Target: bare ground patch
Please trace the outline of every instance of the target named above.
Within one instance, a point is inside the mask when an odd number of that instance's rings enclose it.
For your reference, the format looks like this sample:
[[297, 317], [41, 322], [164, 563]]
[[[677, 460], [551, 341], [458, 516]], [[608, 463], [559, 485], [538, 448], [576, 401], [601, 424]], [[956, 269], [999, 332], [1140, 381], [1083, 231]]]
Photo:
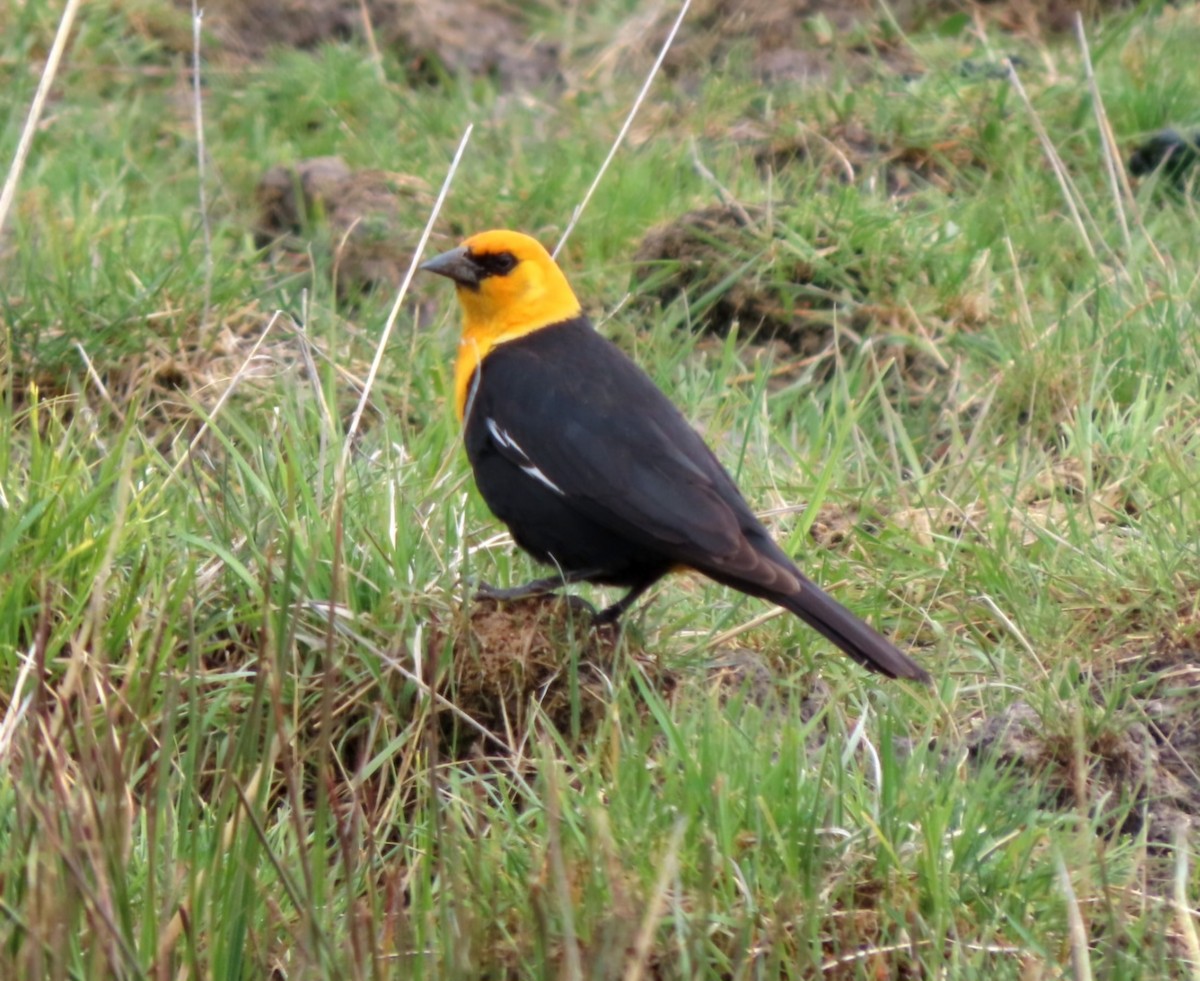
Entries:
[[909, 307], [891, 302], [887, 286], [871, 285], [888, 282], [890, 256], [866, 256], [832, 230], [812, 229], [806, 238], [786, 229], [764, 206], [733, 203], [699, 208], [649, 230], [634, 255], [634, 278], [642, 297], [665, 307], [682, 298], [687, 305], [686, 321], [700, 331], [726, 337], [732, 330], [756, 344], [783, 342], [789, 349], [775, 373], [780, 380], [805, 368], [820, 376], [830, 371], [838, 352], [863, 345], [868, 337], [874, 337], [877, 362], [891, 367], [905, 389], [918, 391], [923, 400], [947, 368], [936, 348], [947, 325], [937, 324], [938, 337], [930, 336], [928, 325], [916, 322]]
[[1092, 814], [1109, 833], [1144, 834], [1153, 845], [1171, 845], [1181, 830], [1194, 841], [1200, 829], [1200, 652], [1194, 640], [1163, 638], [1153, 643], [1135, 645], [1109, 669], [1089, 671], [1075, 689], [1104, 711], [1069, 710], [1049, 718], [1022, 699], [1014, 702], [1001, 713], [980, 722], [967, 742], [973, 759], [991, 761], [1010, 768], [1018, 780], [1044, 781], [1048, 793], [1047, 806]]
[[[575, 597], [552, 595], [510, 601], [474, 600], [461, 626], [439, 625], [431, 641], [430, 652], [442, 650], [452, 629], [452, 665], [444, 692], [456, 706], [511, 747], [526, 744], [538, 715], [547, 720], [561, 733], [586, 741], [604, 718], [614, 698], [613, 679], [619, 655], [635, 659], [664, 690], [674, 686], [673, 678], [633, 645], [623, 645], [619, 632], [610, 627], [592, 628], [593, 611]], [[451, 755], [462, 757], [466, 750], [451, 737], [447, 747]], [[471, 745], [478, 736], [464, 729], [460, 734]]]
[[[338, 292], [343, 297], [379, 287], [397, 289], [409, 264], [434, 197], [424, 180], [416, 176], [372, 170], [353, 170], [339, 157], [318, 157], [270, 167], [256, 189], [255, 237], [260, 248], [271, 244], [274, 261], [287, 271], [309, 271], [313, 241], [327, 248]], [[434, 234], [432, 248], [448, 247], [449, 238]]]
[[[733, 53], [742, 51], [747, 71], [764, 82], [822, 83], [835, 67], [870, 72], [872, 61], [881, 57], [907, 64], [909, 59], [907, 50], [868, 30], [855, 50], [837, 43], [848, 30], [876, 22], [879, 8], [868, 0], [834, 3], [817, 0], [750, 0], [698, 0], [694, 4], [663, 64], [667, 76], [688, 81], [728, 64]], [[630, 49], [651, 57], [661, 46], [678, 10], [667, 8], [625, 41]]]
[[504, 0], [342, 0], [213, 0], [205, 6], [205, 23], [226, 52], [244, 57], [261, 58], [271, 47], [312, 48], [324, 43], [358, 39], [398, 54], [411, 79], [430, 82], [461, 74], [494, 78], [504, 89], [529, 88], [558, 79], [559, 47], [536, 34], [522, 5]]
[[835, 311], [846, 311], [850, 325], [856, 327], [855, 310], [867, 299], [854, 271], [826, 260], [836, 247], [827, 238], [814, 242], [814, 262], [784, 253], [778, 246], [765, 207], [734, 204], [699, 208], [649, 230], [634, 255], [635, 276], [644, 292], [666, 305], [686, 294], [695, 322], [701, 329], [723, 336], [735, 328], [755, 339], [784, 339], [799, 356], [818, 354], [828, 344]]
[[979, 169], [984, 165], [973, 149], [968, 134], [958, 137], [947, 137], [925, 144], [897, 143], [871, 133], [863, 124], [850, 120], [822, 131], [808, 129], [784, 134], [758, 133], [755, 163], [764, 176], [779, 174], [797, 166], [817, 169], [829, 179], [839, 183], [859, 185], [895, 197], [905, 197], [927, 187], [948, 194], [954, 190], [957, 175], [968, 169]]

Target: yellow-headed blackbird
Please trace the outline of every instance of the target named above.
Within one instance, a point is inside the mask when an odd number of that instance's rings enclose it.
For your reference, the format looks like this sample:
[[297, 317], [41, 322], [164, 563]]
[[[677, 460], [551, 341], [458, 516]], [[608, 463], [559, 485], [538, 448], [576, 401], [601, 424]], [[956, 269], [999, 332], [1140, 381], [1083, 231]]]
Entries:
[[512, 596], [548, 591], [565, 582], [586, 581], [628, 588], [628, 594], [598, 615], [601, 621], [614, 621], [642, 594], [669, 571], [686, 568], [790, 610], [867, 668], [891, 677], [929, 681], [921, 667], [810, 581], [771, 538], [702, 438], [640, 368], [594, 329], [559, 267], [537, 240], [511, 230], [481, 232], [421, 267], [454, 280], [464, 317], [455, 374], [457, 411], [464, 424], [465, 447], [481, 494], [495, 515], [507, 525], [518, 545], [539, 561], [555, 566], [559, 574], [521, 588], [493, 593]]

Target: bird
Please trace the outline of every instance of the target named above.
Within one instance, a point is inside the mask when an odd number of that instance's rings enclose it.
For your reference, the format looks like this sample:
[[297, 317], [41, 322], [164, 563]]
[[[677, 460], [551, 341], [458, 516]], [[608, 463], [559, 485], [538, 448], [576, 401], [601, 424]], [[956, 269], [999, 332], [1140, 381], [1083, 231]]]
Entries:
[[523, 550], [556, 574], [514, 588], [485, 590], [484, 594], [503, 600], [548, 593], [578, 581], [627, 589], [625, 595], [595, 616], [596, 624], [614, 624], [651, 587], [670, 572], [690, 570], [792, 612], [865, 668], [888, 677], [930, 683], [925, 669], [808, 579], [772, 538], [703, 438], [639, 365], [595, 329], [558, 264], [535, 238], [516, 231], [497, 229], [473, 234], [458, 246], [423, 263], [421, 269], [453, 280], [463, 318], [454, 373], [454, 399], [469, 462], [481, 497]]

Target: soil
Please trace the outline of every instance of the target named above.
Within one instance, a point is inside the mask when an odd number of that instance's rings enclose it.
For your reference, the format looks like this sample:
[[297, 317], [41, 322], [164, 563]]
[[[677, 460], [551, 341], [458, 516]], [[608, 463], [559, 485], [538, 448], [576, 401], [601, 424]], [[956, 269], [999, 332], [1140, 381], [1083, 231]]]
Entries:
[[[640, 292], [666, 305], [687, 293], [694, 321], [699, 328], [723, 336], [736, 327], [745, 338], [785, 340], [800, 357], [818, 354], [830, 344], [835, 311], [845, 310], [845, 322], [854, 330], [864, 325], [854, 312], [865, 298], [852, 266], [843, 265], [841, 276], [834, 273], [832, 263], [822, 268], [794, 257], [786, 264], [767, 255], [775, 249], [774, 234], [765, 208], [734, 204], [703, 207], [650, 230], [634, 255], [634, 276]], [[757, 268], [771, 268], [772, 278], [767, 281], [754, 273]], [[833, 243], [825, 240], [812, 243], [815, 251], [823, 251]]]
[[[525, 739], [539, 713], [562, 734], [574, 734], [583, 741], [594, 733], [612, 701], [612, 675], [621, 645], [619, 632], [611, 628], [592, 629], [593, 611], [582, 601], [571, 596], [549, 595], [510, 601], [476, 599], [467, 613], [465, 624], [455, 632], [451, 673], [444, 693], [464, 712], [508, 743]], [[476, 733], [462, 729], [447, 715], [447, 751], [458, 758], [475, 751]], [[445, 644], [445, 633], [434, 633], [430, 652], [440, 652]], [[626, 646], [628, 656], [640, 658], [638, 649]]]
[[[257, 59], [274, 47], [313, 48], [323, 43], [363, 39], [377, 49], [398, 52], [411, 80], [437, 83], [449, 76], [492, 77], [506, 90], [523, 90], [562, 82], [564, 69], [559, 45], [540, 38], [526, 8], [515, 0], [212, 0], [204, 5], [206, 30], [226, 54]], [[696, 0], [663, 65], [668, 77], [694, 78], [726, 63], [732, 51], [743, 50], [749, 70], [766, 82], [820, 82], [836, 64], [867, 72], [882, 59], [899, 72], [915, 69], [906, 46], [872, 0]], [[898, 0], [889, 7], [891, 17], [905, 31], [963, 12], [994, 29], [1036, 37], [1071, 29], [1077, 12], [1091, 18], [1104, 10], [1130, 6], [1133, 0], [1006, 0], [991, 2]], [[655, 57], [678, 11], [669, 5], [643, 15], [621, 44], [638, 60]], [[190, 50], [190, 30], [168, 18], [134, 11], [130, 16], [140, 30], [181, 51]], [[190, 11], [190, 0], [174, 0], [181, 17]], [[589, 11], [586, 1], [579, 9], [584, 17]], [[849, 47], [838, 47], [849, 36]]]
[[[374, 47], [399, 53], [411, 80], [435, 83], [459, 75], [494, 77], [503, 89], [525, 89], [556, 81], [559, 77], [558, 46], [538, 39], [519, 4], [500, 0], [279, 0], [212, 0], [205, 4], [205, 24], [227, 53], [258, 59], [273, 47], [313, 48], [324, 42], [365, 38]], [[190, 8], [190, 0], [177, 0], [178, 6]]]
[[764, 177], [777, 174], [797, 165], [818, 169], [833, 181], [878, 189], [890, 197], [904, 197], [931, 186], [945, 193], [952, 190], [953, 175], [968, 169], [980, 168], [982, 164], [970, 147], [970, 140], [947, 140], [927, 146], [890, 143], [870, 133], [861, 123], [849, 121], [818, 133], [810, 131], [774, 136], [763, 135], [755, 152], [755, 161]]
[[[203, 6], [210, 53], [257, 60], [276, 47], [311, 49], [324, 43], [365, 40], [371, 48], [398, 54], [411, 81], [435, 84], [460, 76], [493, 78], [505, 91], [566, 87], [566, 78], [584, 70], [579, 55], [590, 55], [605, 42], [585, 37], [577, 38], [578, 52], [567, 52], [539, 35], [535, 19], [519, 0], [211, 0]], [[836, 68], [869, 75], [882, 63], [902, 75], [920, 71], [900, 33], [966, 14], [983, 29], [1031, 37], [1072, 30], [1077, 12], [1090, 20], [1104, 11], [1131, 7], [1133, 0], [894, 0], [884, 18], [874, 0], [695, 0], [663, 64], [665, 75], [687, 83], [728, 64], [739, 51], [746, 70], [768, 83], [821, 83]], [[634, 14], [600, 60], [613, 71], [643, 73], [657, 54], [678, 12], [677, 4], [656, 4], [648, 11]], [[134, 7], [125, 12], [135, 30], [176, 51], [191, 51], [190, 0], [174, 0], [174, 7], [159, 11]], [[585, 0], [575, 14], [585, 25], [592, 9]]]
[[[256, 243], [261, 248], [273, 243], [275, 261], [295, 267], [309, 266], [311, 240], [325, 241], [331, 251], [339, 294], [345, 296], [378, 287], [397, 288], [410, 263], [433, 199], [423, 179], [373, 170], [352, 170], [338, 157], [321, 157], [269, 168], [256, 190], [257, 214], [255, 222]], [[434, 237], [431, 248], [449, 247], [449, 239]]]
[[1058, 809], [1076, 809], [1098, 816], [1100, 827], [1110, 833], [1143, 834], [1155, 845], [1170, 845], [1181, 832], [1195, 840], [1200, 836], [1200, 647], [1193, 641], [1163, 639], [1148, 648], [1132, 652], [1109, 671], [1083, 677], [1077, 689], [1089, 693], [1098, 708], [1073, 725], [1070, 708], [1047, 717], [1023, 700], [1014, 701], [1004, 712], [982, 721], [967, 742], [973, 759], [1009, 767], [1016, 779], [1046, 787], [1046, 805]]
[[777, 704], [777, 685], [775, 677], [767, 660], [758, 652], [740, 647], [718, 652], [706, 668], [707, 686], [724, 702], [740, 697], [746, 703], [763, 709]]
[[[727, 64], [739, 51], [748, 70], [764, 82], [821, 83], [837, 68], [854, 74], [871, 74], [881, 62], [900, 75], [921, 71], [896, 28], [906, 31], [943, 22], [952, 16], [965, 14], [986, 29], [1034, 38], [1073, 29], [1077, 13], [1089, 20], [1104, 11], [1132, 6], [1134, 0], [925, 0], [898, 0], [888, 5], [888, 18], [881, 17], [879, 3], [865, 0], [695, 0], [662, 66], [668, 76], [688, 82]], [[639, 59], [652, 58], [661, 47], [679, 9], [672, 4], [627, 42]]]
[[[830, 73], [834, 54], [829, 45], [823, 43], [814, 18], [822, 18], [832, 31], [844, 31], [878, 10], [870, 0], [851, 0], [839, 3], [798, 0], [695, 0], [689, 14], [664, 62], [664, 71], [674, 77], [697, 75], [725, 62], [732, 50], [739, 46], [749, 49], [747, 62], [763, 81], [820, 81]], [[678, 13], [671, 9], [664, 18], [663, 29], [646, 38], [648, 46], [657, 52], [665, 37], [665, 31]]]

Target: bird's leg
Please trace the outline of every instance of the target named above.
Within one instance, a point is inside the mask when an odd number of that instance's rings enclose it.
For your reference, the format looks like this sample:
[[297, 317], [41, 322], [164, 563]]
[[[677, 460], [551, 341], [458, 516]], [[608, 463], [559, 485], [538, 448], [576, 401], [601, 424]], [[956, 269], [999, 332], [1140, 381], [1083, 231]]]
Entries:
[[619, 619], [660, 577], [656, 576], [634, 586], [630, 590], [625, 596], [596, 615], [593, 621], [593, 626], [603, 626], [617, 623]]

